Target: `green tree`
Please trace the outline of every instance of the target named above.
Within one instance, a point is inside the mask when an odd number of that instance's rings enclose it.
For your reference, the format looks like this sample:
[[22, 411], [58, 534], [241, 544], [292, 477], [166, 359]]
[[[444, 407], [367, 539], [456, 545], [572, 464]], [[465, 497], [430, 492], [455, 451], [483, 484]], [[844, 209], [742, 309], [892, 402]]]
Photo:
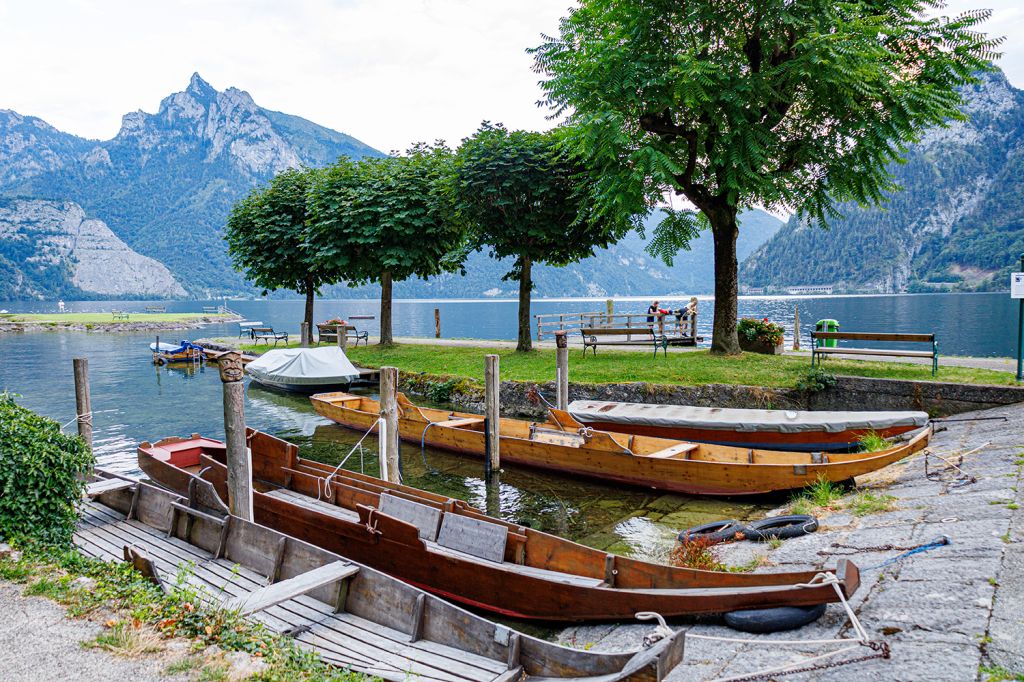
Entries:
[[276, 289], [292, 289], [305, 296], [304, 320], [311, 331], [313, 327], [314, 297], [322, 286], [338, 282], [340, 275], [335, 263], [317, 259], [311, 247], [308, 221], [307, 194], [314, 171], [306, 169], [289, 169], [272, 178], [266, 186], [254, 189], [234, 205], [228, 218], [225, 238], [233, 265], [255, 284], [264, 289], [263, 294]]
[[431, 146], [420, 144], [409, 150], [406, 155], [380, 158], [365, 157], [354, 164], [346, 161], [320, 173], [310, 192], [317, 259], [336, 264], [351, 287], [375, 281], [381, 285], [380, 344], [392, 344], [392, 284], [415, 276], [423, 278], [460, 269], [465, 255], [463, 229], [455, 218], [450, 188], [452, 152], [442, 144]]
[[470, 245], [474, 248], [487, 247], [493, 258], [515, 257], [514, 265], [504, 278], [519, 282], [518, 334], [517, 351], [529, 351], [532, 347], [530, 312], [533, 265], [540, 262], [560, 267], [593, 255], [595, 247], [606, 247], [625, 234], [632, 226], [626, 214], [597, 218], [589, 210], [590, 178], [580, 161], [568, 153], [562, 142], [566, 131], [559, 129], [546, 133], [507, 130], [503, 126], [484, 122], [475, 134], [464, 141], [457, 153], [454, 188], [457, 211], [471, 227]]
[[820, 225], [836, 215], [834, 204], [850, 200], [873, 206], [896, 188], [886, 169], [925, 128], [960, 118], [958, 86], [972, 81], [974, 72], [988, 68], [997, 42], [974, 30], [990, 13], [980, 9], [952, 18], [927, 16], [942, 3], [932, 0], [691, 0], [582, 0], [580, 6], [561, 21], [559, 34], [532, 50], [551, 107], [575, 124], [574, 145], [603, 177], [594, 195], [597, 214], [612, 214], [654, 206], [668, 191], [683, 195], [697, 210], [671, 213], [655, 231], [650, 251], [668, 260], [702, 228], [710, 227], [715, 243], [715, 305], [712, 353], [737, 353], [737, 211], [753, 205], [793, 212]]

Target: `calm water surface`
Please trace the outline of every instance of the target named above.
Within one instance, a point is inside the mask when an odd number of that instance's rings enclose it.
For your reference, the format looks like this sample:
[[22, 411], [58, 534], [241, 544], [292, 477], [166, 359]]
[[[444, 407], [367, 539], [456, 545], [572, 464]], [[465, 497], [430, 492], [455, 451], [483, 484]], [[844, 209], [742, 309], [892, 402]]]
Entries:
[[[223, 438], [221, 387], [215, 368], [155, 368], [149, 361], [148, 344], [155, 334], [44, 333], [0, 334], [0, 389], [21, 394], [21, 403], [66, 425], [75, 418], [71, 358], [89, 357], [96, 450], [99, 458], [131, 465], [138, 442], [197, 432], [217, 438]], [[706, 500], [606, 485], [523, 469], [505, 469], [498, 489], [490, 489], [482, 482], [482, 462], [405, 444], [401, 453], [407, 483], [468, 501], [480, 509], [610, 551], [664, 561], [679, 530], [708, 520], [754, 516], [775, 502]], [[804, 339], [816, 318], [838, 318], [844, 329], [863, 331], [936, 331], [945, 354], [1009, 356], [1016, 346], [1015, 313], [1007, 294], [943, 294], [937, 295], [800, 298], [745, 298], [740, 300], [740, 315], [768, 317], [791, 328], [794, 305], [799, 305]], [[361, 436], [316, 415], [308, 400], [250, 386], [247, 391], [247, 423], [301, 445], [304, 456], [330, 463], [341, 462]], [[445, 337], [512, 338], [515, 334], [515, 301], [396, 301], [395, 334], [424, 337], [433, 334], [433, 308], [440, 307]], [[229, 305], [249, 318], [295, 332], [303, 309], [300, 301], [232, 301]], [[318, 301], [316, 318], [376, 314], [377, 301]], [[537, 301], [534, 313], [603, 310], [603, 300]], [[378, 475], [375, 439], [371, 436], [344, 466]], [[69, 302], [71, 311], [142, 310], [146, 302], [93, 302]], [[164, 338], [237, 335], [237, 324], [224, 324], [193, 332], [161, 333]], [[12, 311], [54, 311], [54, 303], [10, 302], [0, 306]], [[711, 300], [701, 300], [700, 331], [710, 339]], [[620, 313], [645, 310], [646, 299], [622, 299], [615, 304]], [[169, 311], [199, 311], [204, 302], [167, 302]], [[676, 307], [676, 300], [660, 298], [664, 307]], [[376, 321], [360, 323], [375, 334]]]

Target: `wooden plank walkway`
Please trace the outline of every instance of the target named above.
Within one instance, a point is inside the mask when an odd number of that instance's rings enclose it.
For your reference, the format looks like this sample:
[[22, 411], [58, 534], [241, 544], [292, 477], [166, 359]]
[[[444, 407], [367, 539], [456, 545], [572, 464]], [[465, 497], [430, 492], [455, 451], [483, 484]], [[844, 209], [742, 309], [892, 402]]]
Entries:
[[[499, 680], [508, 672], [506, 664], [422, 639], [410, 643], [408, 634], [345, 612], [335, 613], [332, 606], [306, 595], [300, 595], [280, 602], [249, 616], [276, 632], [291, 634], [299, 644], [319, 652], [325, 661], [398, 682], [413, 678], [427, 682], [470, 682]], [[226, 602], [243, 603], [255, 592], [264, 591], [269, 582], [266, 577], [224, 559], [219, 559], [202, 549], [165, 534], [91, 500], [82, 504], [79, 526], [73, 539], [83, 554], [108, 561], [122, 561], [124, 545], [133, 545], [145, 550], [166, 582], [191, 587], [204, 599], [220, 604]]]

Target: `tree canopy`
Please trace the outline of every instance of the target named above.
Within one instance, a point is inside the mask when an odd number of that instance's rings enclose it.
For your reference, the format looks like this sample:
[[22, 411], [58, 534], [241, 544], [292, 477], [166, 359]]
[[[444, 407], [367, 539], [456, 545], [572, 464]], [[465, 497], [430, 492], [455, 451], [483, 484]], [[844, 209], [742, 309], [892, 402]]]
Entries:
[[234, 267], [243, 272], [247, 278], [266, 292], [281, 289], [293, 289], [306, 297], [304, 320], [312, 330], [314, 297], [320, 287], [337, 282], [340, 276], [337, 262], [317, 257], [311, 246], [308, 222], [307, 197], [313, 171], [305, 169], [289, 169], [275, 176], [266, 186], [256, 188], [234, 205], [227, 221], [225, 237]]
[[590, 179], [583, 164], [562, 145], [563, 129], [545, 133], [509, 130], [485, 121], [475, 134], [464, 141], [457, 153], [454, 184], [456, 207], [460, 217], [470, 226], [470, 245], [474, 248], [487, 248], [494, 258], [515, 257], [515, 263], [505, 277], [520, 283], [518, 350], [531, 350], [530, 317], [531, 268], [535, 262], [563, 266], [593, 255], [595, 247], [606, 247], [625, 234], [631, 226], [628, 220], [603, 218], [593, 215], [589, 208]]
[[354, 163], [346, 159], [316, 175], [310, 194], [316, 260], [337, 264], [345, 281], [354, 286], [370, 282], [379, 282], [382, 288], [381, 309], [381, 344], [392, 343], [391, 294], [392, 282], [415, 277], [423, 278], [460, 269], [465, 252], [462, 226], [455, 218], [451, 193], [448, 186], [452, 153], [445, 145], [421, 145], [413, 146], [405, 155], [380, 158], [366, 157]]
[[668, 259], [703, 227], [711, 227], [715, 241], [715, 312], [712, 352], [738, 353], [736, 329], [737, 266], [735, 251], [737, 209], [758, 206], [797, 213], [824, 225], [840, 202], [879, 203], [896, 188], [887, 169], [925, 129], [961, 117], [959, 88], [988, 66], [998, 42], [974, 30], [990, 13], [977, 9], [952, 18], [929, 15], [942, 4], [928, 0], [860, 0], [838, 3], [827, 0], [584, 0], [561, 22], [559, 34], [533, 50], [537, 70], [545, 76], [546, 103], [571, 122], [571, 143], [598, 172], [593, 211], [604, 217], [648, 211], [670, 191], [685, 197], [697, 210], [669, 213], [654, 234], [651, 251]]

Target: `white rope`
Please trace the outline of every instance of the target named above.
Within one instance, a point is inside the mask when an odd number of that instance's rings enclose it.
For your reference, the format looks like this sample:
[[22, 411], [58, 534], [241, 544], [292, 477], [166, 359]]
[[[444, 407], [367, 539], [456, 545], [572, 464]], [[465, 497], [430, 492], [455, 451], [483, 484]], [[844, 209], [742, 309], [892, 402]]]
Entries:
[[[357, 450], [362, 452], [362, 443], [384, 419], [379, 418], [359, 440], [329, 475], [325, 478], [317, 477], [317, 483], [318, 491], [317, 500], [324, 499], [331, 500], [333, 496], [333, 491], [331, 487], [332, 479], [336, 476], [347, 461]], [[323, 490], [320, 489], [323, 485]]]

